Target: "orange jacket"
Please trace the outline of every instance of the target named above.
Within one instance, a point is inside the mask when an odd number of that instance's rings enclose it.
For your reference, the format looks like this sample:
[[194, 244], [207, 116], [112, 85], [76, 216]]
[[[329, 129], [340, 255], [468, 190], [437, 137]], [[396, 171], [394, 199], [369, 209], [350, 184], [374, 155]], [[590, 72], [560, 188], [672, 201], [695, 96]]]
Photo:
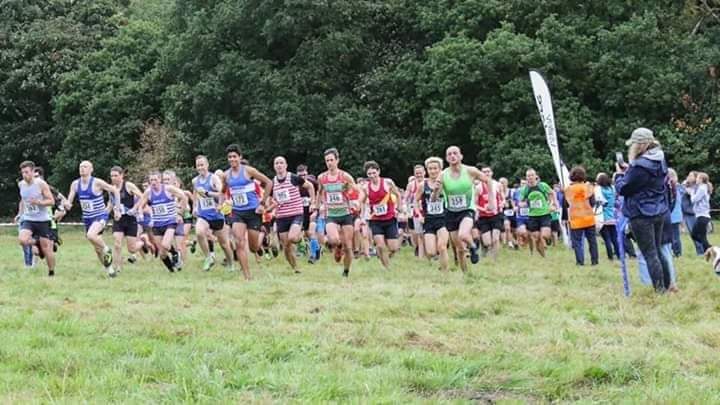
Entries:
[[568, 211], [570, 227], [572, 229], [581, 229], [595, 226], [595, 215], [592, 207], [590, 203], [590, 199], [594, 194], [593, 186], [588, 183], [573, 183], [565, 189], [565, 198], [569, 207]]

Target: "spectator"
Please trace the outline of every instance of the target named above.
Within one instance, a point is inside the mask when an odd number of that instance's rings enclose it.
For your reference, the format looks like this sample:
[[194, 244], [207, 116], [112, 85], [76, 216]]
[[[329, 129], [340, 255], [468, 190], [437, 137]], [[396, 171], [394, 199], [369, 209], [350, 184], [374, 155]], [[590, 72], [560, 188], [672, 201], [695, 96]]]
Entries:
[[616, 194], [610, 178], [606, 173], [599, 173], [596, 180], [603, 198], [602, 211], [602, 225], [600, 232], [606, 247], [607, 256], [610, 261], [615, 258], [619, 258], [619, 250], [616, 226], [617, 222], [615, 214]]
[[707, 251], [711, 246], [707, 240], [708, 225], [710, 221], [710, 210], [709, 199], [712, 192], [712, 185], [709, 181], [709, 176], [705, 173], [701, 172], [697, 173], [696, 184], [690, 193], [696, 220], [691, 232], [692, 239], [702, 245], [703, 252]]
[[674, 205], [671, 209], [670, 229], [671, 233], [672, 254], [676, 257], [680, 257], [682, 254], [682, 246], [680, 230], [680, 225], [683, 218], [682, 205], [681, 201], [683, 194], [679, 185], [677, 172], [673, 169], [669, 167], [668, 172], [668, 184], [674, 193]]
[[598, 251], [595, 224], [595, 217], [593, 208], [594, 204], [594, 187], [586, 181], [586, 173], [583, 167], [577, 166], [572, 168], [569, 174], [571, 183], [565, 190], [565, 196], [568, 206], [570, 233], [572, 241], [572, 246], [575, 252], [576, 264], [580, 266], [584, 266], [584, 239], [587, 239], [589, 247], [591, 259], [591, 265], [598, 265]]
[[[688, 233], [691, 233], [696, 221], [695, 213], [693, 210], [693, 204], [691, 200], [691, 192], [695, 189], [697, 172], [695, 171], [689, 172], [685, 181], [680, 188], [680, 191], [682, 195], [681, 202], [681, 208], [683, 215], [683, 222]], [[693, 241], [697, 255], [703, 255], [704, 251], [701, 244], [695, 241]]]
[[668, 210], [668, 204], [666, 190], [667, 165], [660, 145], [654, 137], [652, 131], [646, 128], [638, 128], [632, 132], [631, 138], [625, 143], [629, 148], [628, 154], [629, 164], [616, 165], [618, 173], [616, 185], [616, 190], [618, 194], [624, 197], [623, 214], [630, 220], [630, 227], [640, 250], [647, 263], [649, 273], [655, 290], [660, 293], [665, 293], [671, 286], [670, 265], [661, 253], [664, 217]]

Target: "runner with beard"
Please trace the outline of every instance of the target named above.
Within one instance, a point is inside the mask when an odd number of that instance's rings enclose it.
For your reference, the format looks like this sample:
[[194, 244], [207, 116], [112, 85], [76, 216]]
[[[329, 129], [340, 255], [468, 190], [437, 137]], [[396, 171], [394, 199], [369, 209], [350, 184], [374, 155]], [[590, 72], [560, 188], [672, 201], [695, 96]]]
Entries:
[[469, 249], [471, 261], [475, 265], [479, 260], [477, 249], [472, 237], [472, 231], [475, 214], [474, 179], [487, 183], [487, 178], [481, 171], [474, 167], [462, 164], [463, 157], [459, 147], [451, 145], [446, 151], [446, 159], [450, 166], [444, 170], [442, 176], [442, 184], [448, 212], [446, 216], [446, 226], [449, 232], [462, 271], [467, 273], [468, 269], [465, 255], [466, 249]]

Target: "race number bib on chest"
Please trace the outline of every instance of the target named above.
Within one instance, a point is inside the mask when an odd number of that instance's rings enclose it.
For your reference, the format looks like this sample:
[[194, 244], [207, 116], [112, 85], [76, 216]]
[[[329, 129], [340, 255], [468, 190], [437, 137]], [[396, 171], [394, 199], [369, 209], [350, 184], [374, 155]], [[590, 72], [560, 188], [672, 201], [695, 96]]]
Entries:
[[387, 214], [388, 212], [388, 205], [386, 204], [378, 204], [373, 207], [373, 214], [376, 216], [382, 216]]
[[443, 202], [440, 198], [439, 200], [433, 201], [428, 201], [427, 204], [427, 213], [430, 215], [437, 215], [442, 214], [444, 209], [443, 204]]
[[39, 212], [40, 208], [38, 205], [28, 203], [24, 203], [24, 209], [25, 213], [30, 214], [36, 214]]
[[504, 216], [509, 217], [513, 216], [514, 215], [514, 211], [511, 209], [505, 209], [503, 213], [504, 213]]
[[528, 216], [529, 214], [529, 208], [525, 207], [519, 209], [519, 215], [522, 216]]
[[337, 205], [338, 204], [342, 204], [344, 201], [343, 194], [340, 192], [330, 192], [328, 193], [327, 194], [327, 203], [329, 204], [333, 204]]
[[152, 206], [152, 209], [153, 215], [157, 216], [161, 216], [169, 214], [168, 213], [168, 207], [165, 205], [154, 205], [156, 206]]
[[303, 197], [302, 199], [303, 203], [303, 207], [309, 207], [311, 202], [311, 198], [309, 197]]
[[535, 209], [542, 209], [543, 207], [543, 201], [541, 200], [533, 200], [529, 202], [530, 208]]
[[448, 198], [448, 204], [449, 208], [453, 210], [457, 210], [467, 208], [467, 199], [466, 195], [462, 194], [464, 195], [450, 195]]
[[199, 201], [200, 207], [202, 210], [215, 209], [217, 206], [215, 199], [210, 197], [204, 197], [206, 198], [201, 198]]
[[91, 211], [93, 208], [92, 202], [88, 201], [81, 201], [80, 203], [82, 211]]
[[278, 203], [282, 204], [288, 202], [290, 199], [290, 195], [289, 190], [284, 189], [286, 190], [276, 190], [275, 193], [275, 198]]
[[243, 192], [242, 192], [237, 193], [232, 195], [233, 204], [237, 206], [243, 206], [248, 204], [247, 194]]

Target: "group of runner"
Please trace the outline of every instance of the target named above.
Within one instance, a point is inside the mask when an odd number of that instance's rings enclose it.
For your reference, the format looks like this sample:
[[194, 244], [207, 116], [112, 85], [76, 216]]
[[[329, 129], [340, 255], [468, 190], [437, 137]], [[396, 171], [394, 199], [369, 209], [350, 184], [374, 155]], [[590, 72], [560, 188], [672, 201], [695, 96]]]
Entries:
[[[57, 242], [56, 222], [79, 201], [87, 238], [105, 272], [113, 278], [121, 270], [123, 241], [132, 261], [139, 255], [157, 256], [170, 273], [180, 271], [187, 254], [193, 219], [197, 244], [204, 255], [203, 270], [208, 271], [216, 264], [215, 247], [219, 245], [225, 256], [224, 265], [232, 272], [237, 261], [245, 278], [251, 280], [250, 257], [261, 254], [271, 233], [277, 235], [277, 242], [292, 270], [300, 274], [295, 246], [306, 237], [309, 242], [309, 262], [313, 263], [319, 259], [322, 246], [327, 246], [338, 263], [342, 262], [342, 275], [348, 277], [357, 252], [368, 255], [372, 246], [383, 267], [389, 270], [393, 254], [400, 249], [406, 230], [417, 255], [437, 260], [441, 271], [449, 270], [449, 250], [463, 272], [469, 271], [468, 261], [478, 263], [481, 251], [494, 259], [502, 243], [515, 248], [524, 245], [544, 256], [546, 244], [552, 242], [560, 205], [554, 190], [529, 169], [520, 187], [510, 188], [506, 179], [494, 180], [492, 168], [465, 166], [460, 148], [456, 146], [447, 147], [445, 158], [431, 157], [416, 167], [403, 191], [388, 177], [381, 177], [381, 166], [375, 161], [365, 162], [364, 169], [366, 178], [356, 179], [340, 167], [340, 154], [334, 147], [323, 152], [327, 170], [315, 177], [309, 174], [305, 165], [299, 165], [296, 173], [289, 173], [286, 158], [277, 155], [273, 161], [275, 175], [270, 178], [244, 160], [239, 146], [232, 144], [225, 149], [229, 169], [212, 172], [206, 156], [197, 156], [195, 163], [197, 174], [186, 191], [172, 170], [150, 172], [141, 188], [126, 179], [122, 167], [112, 167], [109, 182], [93, 176], [92, 162], [84, 161], [79, 164], [79, 178], [72, 183], [67, 198], [52, 190], [29, 160], [20, 165], [19, 241], [25, 250], [31, 250], [46, 261], [49, 275], [54, 276]], [[113, 249], [106, 245], [102, 235], [110, 218], [113, 222]]]

